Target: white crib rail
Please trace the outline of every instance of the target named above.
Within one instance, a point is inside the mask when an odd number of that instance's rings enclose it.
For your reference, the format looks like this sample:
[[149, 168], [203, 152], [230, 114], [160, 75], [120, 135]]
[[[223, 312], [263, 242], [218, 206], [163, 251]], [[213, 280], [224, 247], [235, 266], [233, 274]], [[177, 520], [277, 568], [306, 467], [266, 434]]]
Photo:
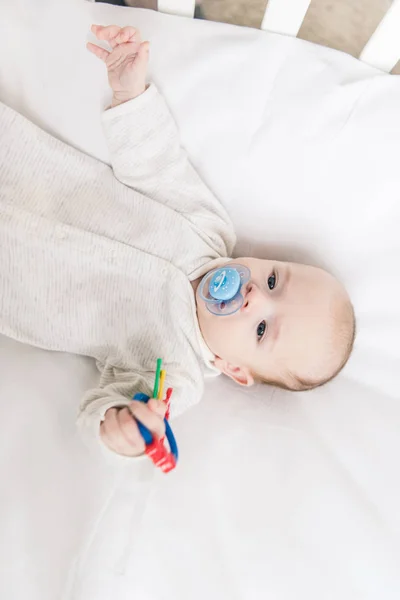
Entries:
[[158, 10], [161, 12], [173, 14], [181, 16], [192, 17], [194, 16], [196, 0], [158, 0]]
[[287, 35], [296, 36], [301, 26], [311, 1], [312, 0], [268, 0], [263, 20], [261, 25], [261, 29], [273, 32]]
[[[360, 60], [385, 71], [389, 71], [396, 65], [400, 58], [400, 0], [393, 0], [392, 4], [359, 56]], [[293, 36], [297, 36], [312, 0], [268, 0], [261, 26], [262, 30]], [[159, 11], [193, 18], [195, 12], [196, 0], [158, 0], [156, 4]], [[344, 2], [347, 0], [338, 0]]]
[[390, 71], [396, 64], [400, 58], [400, 0], [394, 0], [386, 14], [369, 40], [360, 55], [360, 60], [385, 71]]

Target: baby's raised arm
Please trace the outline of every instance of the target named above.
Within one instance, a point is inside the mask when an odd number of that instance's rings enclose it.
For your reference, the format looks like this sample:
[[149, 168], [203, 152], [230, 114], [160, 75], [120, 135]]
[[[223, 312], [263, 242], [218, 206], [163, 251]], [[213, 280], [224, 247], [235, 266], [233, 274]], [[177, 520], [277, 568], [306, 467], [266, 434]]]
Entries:
[[149, 198], [166, 206], [179, 213], [207, 238], [211, 247], [221, 256], [231, 255], [235, 239], [232, 224], [224, 208], [194, 169], [181, 145], [176, 125], [164, 100], [153, 84], [146, 87], [146, 74], [149, 50], [149, 42], [141, 42], [139, 31], [131, 27], [120, 28], [116, 26], [105, 27], [93, 26], [92, 30], [98, 39], [107, 41], [111, 47], [111, 52], [88, 43], [88, 49], [105, 62], [108, 72], [108, 79], [113, 92], [112, 108], [103, 114], [103, 123], [110, 151], [113, 170], [118, 180]]

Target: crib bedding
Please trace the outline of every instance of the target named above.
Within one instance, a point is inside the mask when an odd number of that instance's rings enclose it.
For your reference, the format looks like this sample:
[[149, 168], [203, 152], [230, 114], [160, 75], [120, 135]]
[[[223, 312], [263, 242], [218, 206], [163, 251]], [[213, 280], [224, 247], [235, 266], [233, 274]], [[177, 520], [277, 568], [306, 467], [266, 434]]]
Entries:
[[0, 5], [0, 99], [55, 136], [105, 162], [110, 160], [98, 117], [110, 98], [103, 65], [84, 49], [91, 23], [136, 25], [151, 42], [150, 76], [165, 96], [179, 126], [182, 142], [196, 167], [230, 212], [238, 231], [237, 253], [309, 262], [327, 268], [343, 280], [354, 302], [358, 330], [354, 353], [343, 373], [330, 385], [301, 395], [261, 386], [245, 390], [222, 378], [207, 382], [204, 401], [173, 424], [182, 454], [178, 470], [164, 477], [143, 460], [115, 470], [86, 453], [73, 425], [80, 396], [97, 378], [96, 368], [88, 358], [47, 352], [0, 337], [0, 476], [0, 596], [12, 600], [104, 600], [109, 598], [151, 600], [222, 600], [395, 599], [399, 598], [400, 486], [398, 471], [400, 416], [399, 388], [400, 282], [400, 220], [398, 152], [400, 140], [400, 79], [378, 71], [346, 55], [295, 39], [255, 30], [82, 1], [7, 0]]

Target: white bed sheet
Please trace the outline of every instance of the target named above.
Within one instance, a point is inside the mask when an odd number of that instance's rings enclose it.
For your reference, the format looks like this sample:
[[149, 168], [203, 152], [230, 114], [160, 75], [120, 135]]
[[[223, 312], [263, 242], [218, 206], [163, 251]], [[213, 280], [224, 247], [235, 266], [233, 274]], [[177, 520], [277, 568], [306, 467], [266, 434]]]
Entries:
[[106, 162], [108, 155], [98, 116], [109, 96], [103, 66], [85, 51], [84, 43], [91, 22], [138, 25], [151, 41], [151, 75], [165, 95], [179, 125], [183, 142], [195, 164], [233, 215], [239, 234], [238, 252], [308, 261], [327, 267], [340, 276], [352, 294], [359, 324], [355, 352], [343, 374], [333, 383], [313, 392], [296, 395], [262, 386], [245, 392], [222, 378], [209, 384], [204, 402], [174, 424], [182, 455], [179, 468], [168, 476], [155, 473], [145, 461], [114, 472], [88, 456], [75, 432], [74, 419], [79, 396], [97, 376], [92, 361], [79, 357], [47, 353], [0, 337], [0, 477], [0, 597], [9, 600], [104, 600], [109, 598], [147, 600], [276, 600], [399, 599], [400, 485], [398, 471], [400, 412], [398, 375], [400, 363], [399, 183], [398, 152], [400, 140], [400, 78], [383, 74], [345, 55], [293, 39], [221, 24], [193, 21], [151, 12], [78, 2], [5, 0], [0, 5], [0, 99], [55, 135]]

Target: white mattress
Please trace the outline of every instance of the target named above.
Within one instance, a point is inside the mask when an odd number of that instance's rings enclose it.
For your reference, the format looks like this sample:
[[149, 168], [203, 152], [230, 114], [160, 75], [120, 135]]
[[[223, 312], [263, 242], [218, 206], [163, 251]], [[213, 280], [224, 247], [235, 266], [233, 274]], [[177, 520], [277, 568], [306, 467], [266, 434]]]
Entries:
[[208, 385], [203, 404], [174, 423], [182, 457], [177, 471], [166, 476], [156, 473], [146, 461], [114, 472], [88, 456], [75, 432], [74, 419], [80, 396], [97, 376], [92, 361], [80, 357], [47, 353], [0, 337], [0, 479], [0, 597], [9, 600], [215, 600], [397, 600], [400, 596], [399, 372], [400, 368], [400, 171], [398, 167], [400, 136], [400, 79], [374, 70], [345, 55], [293, 39], [242, 28], [71, 0], [2, 0], [0, 7], [0, 99], [55, 135], [106, 162], [108, 155], [98, 118], [109, 97], [103, 65], [84, 50], [90, 23], [136, 24], [151, 41], [151, 76], [166, 96], [192, 160], [232, 214], [239, 236], [238, 252], [313, 262], [332, 270], [347, 284], [357, 312], [358, 332], [353, 358], [341, 376], [324, 388], [298, 395], [261, 386], [246, 392], [221, 378]]

